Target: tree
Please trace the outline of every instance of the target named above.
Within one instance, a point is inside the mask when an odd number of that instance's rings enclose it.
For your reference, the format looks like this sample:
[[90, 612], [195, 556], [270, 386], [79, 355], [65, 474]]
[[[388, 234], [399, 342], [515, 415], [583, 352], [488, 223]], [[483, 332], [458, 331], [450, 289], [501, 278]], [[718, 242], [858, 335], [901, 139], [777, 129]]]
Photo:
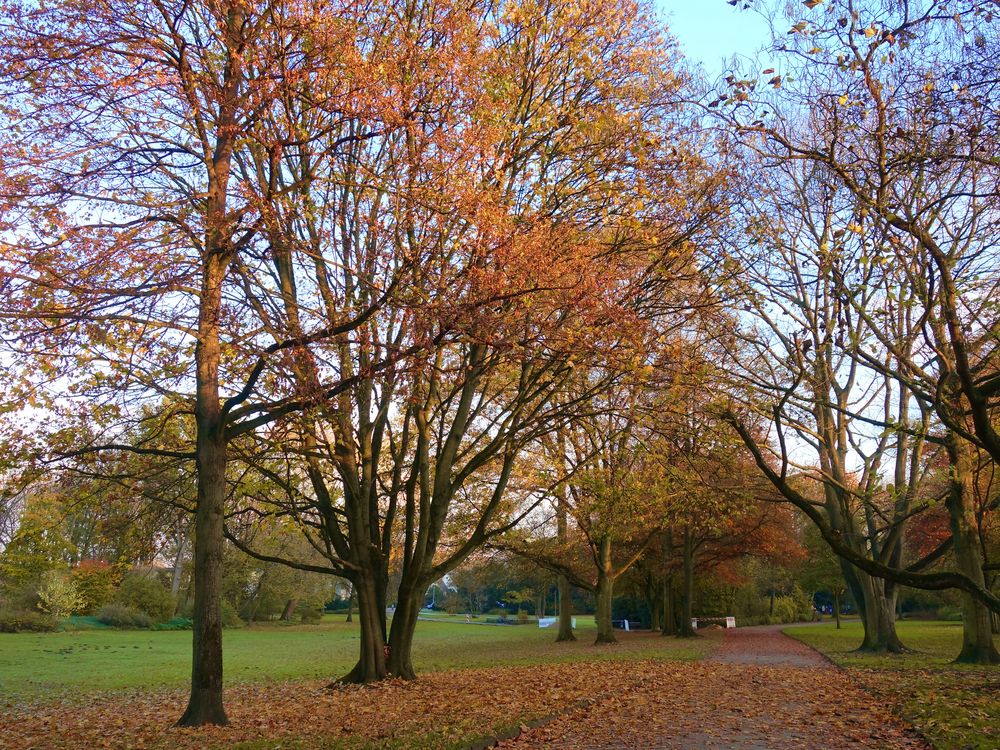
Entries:
[[[345, 316], [334, 329], [319, 326], [302, 339], [296, 326], [284, 320], [276, 338], [256, 334], [263, 314], [275, 334], [274, 317], [241, 294], [252, 275], [266, 272], [254, 260], [268, 253], [262, 230], [275, 211], [295, 205], [303, 216], [314, 210], [304, 179], [272, 180], [263, 191], [240, 171], [261, 153], [281, 168], [283, 154], [323, 165], [345, 145], [386, 127], [387, 119], [331, 140], [331, 122], [381, 109], [383, 89], [365, 87], [373, 60], [390, 61], [398, 50], [383, 45], [381, 30], [368, 27], [368, 14], [353, 7], [305, 6], [280, 0], [264, 3], [155, 1], [141, 7], [112, 0], [83, 4], [67, 0], [36, 7], [4, 3], [0, 31], [4, 53], [0, 68], [3, 174], [0, 196], [0, 229], [3, 233], [4, 340], [7, 354], [23, 365], [10, 374], [12, 394], [26, 402], [41, 403], [67, 419], [82, 418], [100, 424], [95, 445], [56, 445], [58, 453], [125, 450], [194, 461], [198, 485], [194, 539], [195, 601], [191, 698], [181, 725], [224, 724], [219, 598], [229, 441], [320, 396], [298, 398], [272, 391], [255, 402], [267, 372], [291, 349], [350, 330], [355, 323]], [[174, 398], [174, 407], [157, 415], [158, 421], [193, 414], [194, 439], [181, 449], [159, 445], [155, 428], [140, 445], [122, 441], [135, 421], [163, 424], [142, 413], [142, 405], [165, 394]], [[92, 399], [89, 411], [62, 396]]]
[[[289, 362], [287, 373], [293, 391], [315, 394], [319, 374], [330, 367], [348, 375], [336, 397], [289, 419], [241, 450], [246, 462], [276, 487], [258, 498], [275, 513], [292, 515], [328, 561], [328, 572], [351, 579], [357, 592], [362, 633], [358, 664], [344, 679], [361, 681], [414, 676], [410, 650], [424, 591], [529, 510], [511, 489], [526, 447], [570, 418], [587, 396], [608, 389], [640, 361], [652, 322], [698, 300], [691, 238], [702, 230], [720, 181], [695, 155], [676, 97], [683, 80], [672, 72], [673, 50], [650, 32], [654, 22], [642, 7], [619, 16], [610, 2], [593, 7], [469, 8], [477, 54], [461, 60], [469, 67], [446, 86], [411, 90], [421, 127], [356, 147], [355, 156], [365, 173], [379, 175], [386, 187], [351, 181], [328, 204], [353, 239], [340, 266], [350, 269], [348, 286], [361, 308], [373, 288], [396, 291], [349, 336], [337, 337]], [[606, 372], [575, 400], [560, 399], [575, 371], [596, 365]], [[300, 295], [323, 283], [288, 279], [282, 305], [291, 310], [314, 310]], [[384, 616], [390, 564], [398, 565], [400, 580], [391, 629]], [[445, 35], [421, 52], [434, 59], [449, 54]], [[373, 373], [372, 366], [399, 351], [409, 352], [407, 359]], [[403, 44], [420, 29], [400, 30]], [[471, 142], [454, 141], [455, 132], [467, 133]], [[583, 54], [592, 64], [573, 67]], [[284, 455], [273, 449], [282, 435]], [[686, 206], [673, 190], [690, 196]]]
[[[991, 206], [995, 166], [978, 156], [984, 144], [979, 133], [996, 116], [981, 61], [984, 50], [995, 46], [995, 26], [978, 4], [894, 3], [847, 4], [838, 2], [811, 9], [789, 31], [784, 74], [770, 79], [774, 94], [761, 96], [754, 78], [730, 78], [731, 90], [722, 97], [734, 105], [729, 118], [747, 145], [773, 164], [804, 164], [803, 171], [817, 175], [840, 200], [834, 203], [835, 221], [815, 226], [830, 229], [817, 274], [832, 302], [865, 330], [863, 339], [838, 340], [844, 322], [828, 327], [818, 342], [894, 385], [901, 397], [895, 414], [873, 419], [872, 426], [896, 430], [896, 470], [907, 462], [900, 454], [921, 455], [911, 447], [901, 450], [909, 435], [928, 439], [927, 429], [914, 429], [910, 410], [931, 413], [946, 429], [934, 439], [946, 449], [954, 478], [946, 500], [951, 513], [957, 574], [921, 573], [902, 569], [890, 547], [887, 559], [862, 562], [858, 553], [823, 531], [837, 552], [862, 569], [898, 583], [938, 587], [957, 586], [967, 591], [966, 642], [960, 659], [993, 661], [995, 650], [985, 630], [988, 606], [999, 604], [985, 587], [979, 554], [972, 540], [973, 515], [968, 495], [968, 444], [989, 450], [992, 442], [990, 391], [973, 371], [990, 366], [993, 311], [982, 305], [984, 289], [997, 283], [994, 273], [980, 279], [975, 269], [994, 266], [992, 245], [977, 240], [996, 219]], [[791, 342], [791, 351], [803, 354], [807, 342]], [[844, 404], [831, 400], [842, 416]], [[785, 475], [763, 469], [772, 478]]]

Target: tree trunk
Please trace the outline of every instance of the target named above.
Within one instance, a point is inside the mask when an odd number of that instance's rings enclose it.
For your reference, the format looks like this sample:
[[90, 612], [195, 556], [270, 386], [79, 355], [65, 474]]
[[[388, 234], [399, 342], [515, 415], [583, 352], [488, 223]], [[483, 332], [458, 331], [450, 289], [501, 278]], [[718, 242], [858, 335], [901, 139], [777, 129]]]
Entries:
[[348, 603], [348, 609], [346, 618], [346, 622], [353, 622], [353, 614], [355, 598], [355, 589], [353, 583], [351, 585]]
[[665, 636], [669, 635], [672, 636], [677, 634], [676, 609], [673, 587], [673, 576], [666, 576], [663, 588], [663, 620], [661, 633]]
[[337, 681], [341, 683], [367, 683], [381, 680], [387, 677], [385, 626], [385, 602], [375, 582], [365, 576], [360, 576], [354, 584], [354, 589], [358, 602], [358, 617], [360, 625], [360, 652], [358, 661], [352, 670]]
[[695, 564], [695, 555], [693, 535], [689, 527], [685, 527], [683, 538], [683, 605], [678, 637], [696, 637], [696, 632], [692, 623], [693, 613], [694, 578]]
[[904, 653], [906, 649], [897, 635], [895, 625], [895, 596], [887, 597], [885, 593], [885, 581], [860, 571], [855, 571], [862, 596], [863, 605], [861, 612], [864, 629], [864, 639], [857, 651], [869, 653]]
[[839, 591], [835, 591], [833, 595], [834, 601], [834, 614], [836, 622], [836, 629], [841, 629], [841, 607], [840, 596], [841, 596]]
[[183, 570], [183, 558], [186, 551], [186, 533], [178, 525], [177, 534], [177, 550], [174, 557], [171, 584], [171, 593], [175, 603], [175, 613], [180, 610], [180, 605], [179, 594]]
[[388, 641], [389, 651], [387, 671], [389, 675], [409, 680], [416, 679], [415, 671], [412, 665], [412, 645], [419, 613], [426, 591], [426, 586], [408, 584], [405, 580], [400, 586], [397, 598], [397, 605], [393, 615]]
[[[559, 627], [556, 642], [563, 642], [576, 641], [572, 625], [572, 588], [567, 577], [561, 573], [558, 577], [559, 611]], [[568, 516], [566, 494], [566, 488], [564, 484], [559, 484], [556, 494], [557, 500], [556, 512], [557, 530], [557, 539], [560, 545], [566, 544], [568, 536]], [[558, 434], [561, 453], [565, 455], [565, 434], [560, 430]]]
[[290, 621], [298, 603], [298, 599], [293, 598], [286, 601], [286, 604], [280, 617], [280, 621]]
[[596, 606], [595, 619], [597, 626], [597, 634], [594, 645], [605, 644], [616, 644], [617, 640], [613, 631], [612, 616], [613, 580], [603, 571], [599, 571], [596, 592]]
[[594, 645], [618, 643], [613, 631], [612, 616], [613, 591], [612, 564], [612, 544], [609, 537], [605, 537], [599, 541], [598, 551], [598, 574], [596, 590], [596, 606], [595, 619], [597, 626], [597, 634]]
[[661, 610], [662, 600], [657, 596], [653, 596], [647, 600], [647, 602], [650, 613], [650, 629], [653, 631], [657, 631], [661, 629]]
[[576, 638], [573, 632], [572, 621], [572, 588], [566, 576], [561, 574], [558, 580], [559, 602], [559, 627], [556, 642], [576, 641]]
[[220, 607], [224, 542], [224, 510], [226, 491], [227, 445], [219, 392], [220, 333], [221, 297], [226, 262], [219, 254], [208, 255], [202, 283], [198, 339], [196, 346], [196, 392], [195, 413], [196, 435], [197, 501], [195, 517], [193, 647], [191, 689], [188, 706], [178, 722], [179, 726], [226, 725], [228, 721], [223, 705], [222, 625]]
[[[954, 541], [954, 551], [957, 569], [980, 586], [985, 587], [985, 578], [977, 535], [977, 525], [972, 504], [972, 457], [970, 447], [954, 433], [950, 433], [946, 442], [951, 468], [951, 478], [948, 498], [945, 504], [949, 514], [950, 525]], [[993, 641], [990, 612], [984, 605], [963, 592], [962, 597], [963, 631], [963, 646], [956, 660], [961, 663], [982, 664], [1000, 664], [1000, 656]]]

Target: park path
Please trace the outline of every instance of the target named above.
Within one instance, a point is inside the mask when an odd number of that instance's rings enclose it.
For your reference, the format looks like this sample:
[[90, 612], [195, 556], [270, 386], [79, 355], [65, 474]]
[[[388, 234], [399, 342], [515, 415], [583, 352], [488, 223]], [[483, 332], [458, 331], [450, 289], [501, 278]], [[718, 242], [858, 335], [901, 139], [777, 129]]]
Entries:
[[720, 646], [704, 661], [679, 665], [663, 663], [662, 679], [651, 678], [618, 694], [567, 713], [546, 725], [525, 731], [516, 739], [499, 743], [504, 749], [555, 748], [562, 750], [809, 750], [816, 748], [868, 750], [930, 750], [930, 746], [879, 705], [848, 676], [811, 648], [781, 633], [779, 627], [758, 627], [727, 630]]

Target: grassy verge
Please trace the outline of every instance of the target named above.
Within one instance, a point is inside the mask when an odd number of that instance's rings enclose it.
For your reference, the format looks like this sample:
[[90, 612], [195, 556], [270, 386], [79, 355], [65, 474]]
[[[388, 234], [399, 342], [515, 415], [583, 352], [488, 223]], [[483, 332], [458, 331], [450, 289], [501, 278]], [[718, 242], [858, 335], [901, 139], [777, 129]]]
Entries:
[[[0, 634], [0, 698], [26, 700], [66, 699], [110, 691], [182, 687], [189, 678], [191, 631], [121, 631], [108, 629], [36, 634]], [[414, 663], [418, 672], [473, 668], [603, 660], [662, 659], [697, 659], [711, 646], [706, 640], [681, 641], [633, 633], [614, 649], [593, 648], [594, 626], [591, 618], [579, 618], [578, 643], [554, 644], [555, 631], [528, 625], [506, 626], [470, 625], [459, 616], [452, 622], [419, 622], [414, 649]], [[338, 614], [314, 626], [260, 625], [224, 633], [226, 684], [262, 684], [294, 680], [329, 679], [346, 673], [356, 661], [359, 638], [357, 628]]]
[[1000, 669], [953, 664], [953, 660], [961, 648], [962, 628], [961, 623], [901, 621], [897, 627], [901, 640], [912, 651], [901, 655], [868, 655], [855, 652], [863, 633], [860, 622], [849, 622], [839, 632], [832, 624], [786, 628], [786, 633], [814, 647], [854, 674], [867, 689], [893, 705], [897, 713], [917, 727], [939, 750], [996, 750], [1000, 745]]

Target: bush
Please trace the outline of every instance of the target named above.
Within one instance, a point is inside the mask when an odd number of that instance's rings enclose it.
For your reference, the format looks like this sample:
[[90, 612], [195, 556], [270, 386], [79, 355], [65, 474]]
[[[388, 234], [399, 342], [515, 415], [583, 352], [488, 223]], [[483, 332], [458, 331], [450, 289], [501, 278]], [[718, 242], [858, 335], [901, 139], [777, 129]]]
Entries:
[[80, 610], [84, 600], [77, 589], [75, 583], [68, 572], [63, 570], [53, 569], [43, 573], [41, 585], [38, 592], [39, 598], [39, 608], [50, 614], [56, 619], [62, 619]]
[[[220, 602], [220, 612], [222, 623], [224, 628], [238, 628], [242, 627], [246, 624], [233, 604], [227, 598], [222, 598]], [[179, 618], [190, 620], [194, 620], [194, 610], [193, 601], [187, 601], [180, 610], [178, 614]]]
[[937, 612], [937, 618], [944, 621], [955, 622], [959, 622], [963, 620], [962, 612], [960, 608], [947, 606], [942, 606]]
[[228, 599], [222, 599], [220, 603], [220, 612], [223, 628], [238, 628], [242, 627], [246, 624], [240, 617], [236, 609]]
[[10, 633], [25, 632], [50, 632], [56, 630], [57, 620], [48, 613], [35, 612], [1, 611], [0, 616], [0, 632]]
[[114, 602], [146, 614], [152, 622], [164, 622], [170, 619], [174, 614], [175, 604], [173, 597], [168, 589], [155, 578], [140, 574], [133, 573], [124, 577]]
[[153, 625], [152, 629], [159, 631], [167, 631], [190, 630], [193, 626], [193, 622], [190, 618], [177, 616], [165, 622]]
[[318, 624], [322, 619], [324, 608], [323, 604], [315, 601], [304, 601], [299, 603], [296, 609], [296, 613], [303, 624]]
[[789, 594], [776, 597], [775, 602], [773, 619], [779, 623], [789, 623], [801, 621], [808, 621], [812, 619], [813, 611], [812, 603], [808, 596], [796, 585]]
[[106, 629], [110, 626], [102, 622], [95, 616], [74, 615], [64, 620], [59, 623], [59, 630], [64, 631], [72, 631], [102, 629]]
[[82, 600], [80, 611], [90, 613], [98, 611], [101, 607], [113, 600], [120, 575], [118, 571], [109, 563], [98, 560], [83, 560], [72, 570], [72, 579]]
[[120, 628], [149, 628], [152, 624], [151, 618], [146, 613], [119, 603], [110, 603], [102, 607], [97, 616], [99, 621], [110, 626]]

